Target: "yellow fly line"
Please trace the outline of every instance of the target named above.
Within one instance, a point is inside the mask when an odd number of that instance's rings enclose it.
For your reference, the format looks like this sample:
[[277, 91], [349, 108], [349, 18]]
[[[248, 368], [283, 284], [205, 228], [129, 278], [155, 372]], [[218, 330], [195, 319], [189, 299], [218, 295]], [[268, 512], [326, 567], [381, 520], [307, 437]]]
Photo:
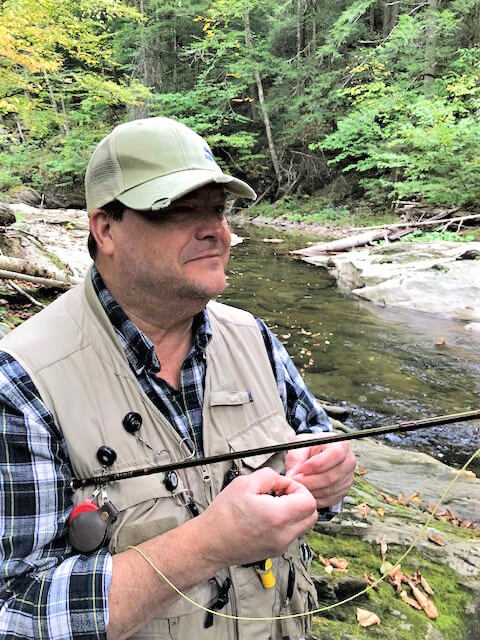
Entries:
[[392, 571], [392, 570], [400, 565], [410, 553], [426, 529], [430, 524], [437, 511], [464, 470], [466, 470], [476, 456], [480, 456], [480, 447], [456, 474], [443, 493], [423, 526], [406, 551], [397, 561], [392, 569], [385, 573], [377, 580], [363, 590], [350, 597], [331, 605], [319, 608], [307, 612], [271, 617], [256, 617], [238, 616], [222, 613], [208, 608], [194, 601], [174, 585], [143, 551], [137, 547], [132, 545], [127, 547], [127, 549], [132, 549], [139, 553], [152, 568], [159, 575], [164, 579], [166, 583], [184, 599], [199, 609], [222, 618], [244, 621], [271, 621], [288, 619], [307, 616], [324, 612], [335, 608], [345, 604], [365, 594], [382, 582]]

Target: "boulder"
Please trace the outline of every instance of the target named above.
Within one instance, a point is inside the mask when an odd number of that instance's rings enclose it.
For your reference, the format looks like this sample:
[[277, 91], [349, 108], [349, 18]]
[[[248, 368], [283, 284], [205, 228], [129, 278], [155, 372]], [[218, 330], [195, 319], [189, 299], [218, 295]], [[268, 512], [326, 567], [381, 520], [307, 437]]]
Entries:
[[474, 323], [480, 322], [480, 242], [461, 243], [445, 242], [428, 243], [410, 242], [364, 248], [340, 254], [305, 257], [306, 262], [329, 269], [337, 281], [339, 288], [350, 291], [358, 297], [389, 306], [437, 314]]

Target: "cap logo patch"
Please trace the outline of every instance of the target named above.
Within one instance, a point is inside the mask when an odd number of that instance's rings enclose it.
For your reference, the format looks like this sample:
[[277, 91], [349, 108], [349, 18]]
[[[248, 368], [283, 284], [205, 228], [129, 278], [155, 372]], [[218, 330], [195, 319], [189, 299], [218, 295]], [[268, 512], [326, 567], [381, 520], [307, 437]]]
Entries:
[[209, 160], [210, 161], [215, 162], [215, 159], [212, 152], [208, 146], [206, 144], [204, 147], [204, 151], [205, 159]]

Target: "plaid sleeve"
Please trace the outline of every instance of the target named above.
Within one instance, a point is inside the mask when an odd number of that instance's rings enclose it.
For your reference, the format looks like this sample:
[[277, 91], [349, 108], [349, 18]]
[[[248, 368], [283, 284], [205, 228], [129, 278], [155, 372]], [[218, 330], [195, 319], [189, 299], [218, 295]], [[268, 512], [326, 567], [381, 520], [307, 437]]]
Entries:
[[108, 620], [108, 595], [111, 579], [111, 556], [104, 548], [90, 555], [75, 555], [68, 541], [67, 530], [68, 516], [73, 506], [70, 485], [71, 476], [65, 442], [51, 415], [43, 403], [32, 381], [20, 365], [8, 354], [0, 352], [0, 422], [2, 434], [0, 448], [0, 639], [86, 640], [105, 639]]
[[[309, 390], [288, 353], [280, 341], [261, 319], [255, 318], [262, 334], [264, 342], [277, 384], [278, 391], [283, 403], [287, 420], [297, 433], [319, 433], [333, 430], [326, 413]], [[343, 509], [343, 500], [341, 502], [324, 509], [319, 509], [319, 521], [326, 521], [330, 520]]]

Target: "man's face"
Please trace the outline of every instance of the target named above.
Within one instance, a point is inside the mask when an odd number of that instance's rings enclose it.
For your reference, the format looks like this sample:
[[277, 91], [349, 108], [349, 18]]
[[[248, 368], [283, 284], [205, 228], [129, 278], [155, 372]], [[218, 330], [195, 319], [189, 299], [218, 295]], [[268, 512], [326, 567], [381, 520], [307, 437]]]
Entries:
[[143, 294], [164, 297], [166, 293], [174, 297], [209, 299], [221, 294], [226, 287], [225, 270], [229, 257], [230, 243], [230, 232], [224, 213], [226, 199], [223, 188], [217, 185], [207, 185], [173, 202], [167, 209], [145, 215], [128, 209], [122, 221], [114, 223], [115, 252], [114, 258], [117, 274], [134, 295]]

